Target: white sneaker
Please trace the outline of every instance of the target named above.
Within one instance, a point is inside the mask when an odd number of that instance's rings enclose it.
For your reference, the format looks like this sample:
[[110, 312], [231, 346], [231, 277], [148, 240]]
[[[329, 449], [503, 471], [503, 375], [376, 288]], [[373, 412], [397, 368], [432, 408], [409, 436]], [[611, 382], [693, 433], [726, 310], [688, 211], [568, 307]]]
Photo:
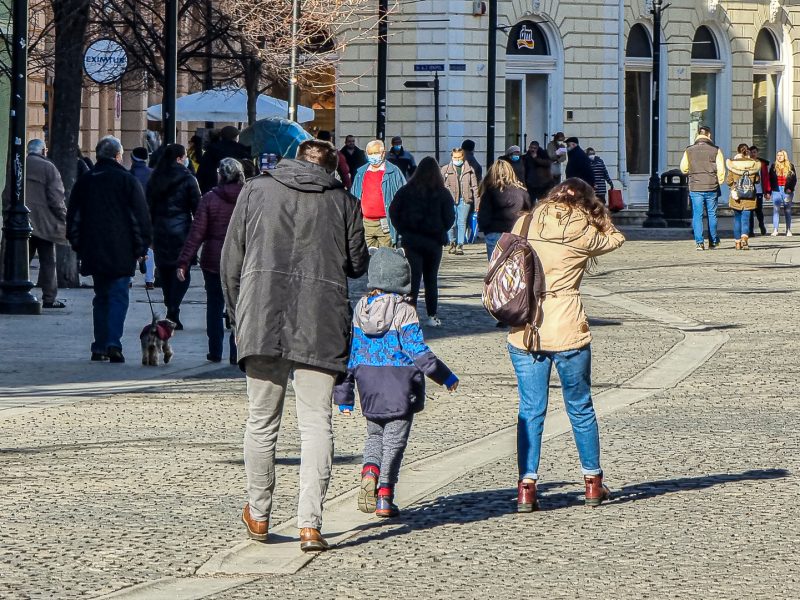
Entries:
[[792, 237], [793, 234], [792, 233], [790, 230], [787, 230], [786, 235], [788, 237]]
[[779, 234], [778, 230], [776, 229], [772, 232], [771, 236], [773, 237], [777, 237]]
[[442, 324], [441, 320], [435, 315], [431, 316], [430, 315], [425, 323], [425, 324], [430, 327], [440, 327]]

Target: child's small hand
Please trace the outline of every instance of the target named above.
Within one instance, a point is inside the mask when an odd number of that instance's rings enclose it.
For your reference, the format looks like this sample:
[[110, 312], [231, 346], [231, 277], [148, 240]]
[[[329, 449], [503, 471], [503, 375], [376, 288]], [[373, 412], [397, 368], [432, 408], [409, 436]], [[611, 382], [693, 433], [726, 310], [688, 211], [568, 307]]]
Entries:
[[457, 381], [446, 388], [449, 390], [447, 391], [454, 392], [458, 389], [459, 383], [459, 381]]

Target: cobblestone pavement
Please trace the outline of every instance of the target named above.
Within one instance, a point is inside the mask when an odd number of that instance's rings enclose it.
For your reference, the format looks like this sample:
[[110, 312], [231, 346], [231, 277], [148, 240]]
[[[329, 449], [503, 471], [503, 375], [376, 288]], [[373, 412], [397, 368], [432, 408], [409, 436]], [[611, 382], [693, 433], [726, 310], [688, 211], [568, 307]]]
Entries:
[[[602, 259], [590, 283], [729, 331], [731, 340], [689, 379], [601, 422], [604, 463], [617, 500], [595, 511], [583, 508], [576, 453], [568, 434], [547, 442], [543, 459], [543, 512], [514, 515], [515, 460], [512, 456], [466, 476], [406, 511], [398, 523], [368, 530], [291, 576], [269, 576], [214, 598], [296, 597], [364, 598], [387, 592], [399, 598], [556, 597], [598, 597], [787, 598], [800, 591], [800, 571], [795, 556], [799, 510], [796, 503], [800, 404], [792, 393], [798, 361], [792, 347], [800, 328], [792, 317], [800, 289], [797, 268], [774, 264], [776, 250], [792, 245], [789, 239], [756, 238], [752, 252], [695, 252], [690, 240], [631, 241], [620, 251]], [[241, 438], [246, 409], [242, 377], [231, 369], [142, 392], [92, 399], [0, 420], [0, 512], [0, 598], [85, 598], [165, 576], [188, 576], [209, 557], [243, 539], [238, 513], [244, 501]], [[502, 336], [479, 306], [479, 278], [485, 263], [477, 247], [466, 258], [444, 262], [441, 312], [446, 326], [428, 336], [432, 348], [462, 376], [463, 386], [455, 396], [430, 388], [432, 399], [416, 423], [406, 462], [430, 456], [515, 423], [516, 391]], [[615, 386], [653, 362], [682, 337], [679, 332], [596, 300], [586, 302], [594, 325], [594, 379], [597, 390]], [[299, 446], [293, 407], [289, 401], [280, 441], [275, 523], [291, 518], [294, 509]], [[364, 420], [336, 417], [336, 463], [330, 496], [352, 489], [357, 481]], [[556, 389], [551, 410], [560, 410]]]

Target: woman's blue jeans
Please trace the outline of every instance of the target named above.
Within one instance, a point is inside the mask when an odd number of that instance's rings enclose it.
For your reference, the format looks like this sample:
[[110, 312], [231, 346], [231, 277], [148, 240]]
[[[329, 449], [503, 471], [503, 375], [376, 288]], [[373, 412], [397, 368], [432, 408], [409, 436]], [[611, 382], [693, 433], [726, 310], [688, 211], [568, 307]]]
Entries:
[[750, 210], [737, 210], [733, 209], [733, 219], [734, 239], [738, 241], [744, 235], [750, 236], [751, 234], [749, 228]]
[[780, 221], [780, 215], [783, 211], [787, 230], [788, 232], [791, 228], [792, 216], [792, 204], [793, 194], [786, 194], [783, 187], [779, 187], [777, 190], [773, 190], [771, 197], [774, 209], [773, 216], [773, 226], [774, 230], [778, 229]]
[[454, 205], [454, 207], [456, 218], [453, 226], [448, 233], [448, 239], [450, 243], [456, 242], [460, 246], [465, 244], [467, 223], [472, 207], [472, 205], [467, 203], [461, 198], [458, 203]]
[[548, 403], [550, 378], [554, 363], [561, 381], [565, 405], [572, 427], [575, 441], [584, 475], [596, 475], [602, 473], [600, 462], [599, 430], [591, 396], [591, 346], [587, 345], [581, 349], [559, 352], [528, 353], [509, 344], [508, 350], [516, 374], [520, 399], [517, 434], [518, 463], [520, 479], [537, 479], [540, 460], [542, 436]]
[[485, 233], [485, 241], [486, 243], [488, 260], [491, 260], [492, 255], [503, 233]]

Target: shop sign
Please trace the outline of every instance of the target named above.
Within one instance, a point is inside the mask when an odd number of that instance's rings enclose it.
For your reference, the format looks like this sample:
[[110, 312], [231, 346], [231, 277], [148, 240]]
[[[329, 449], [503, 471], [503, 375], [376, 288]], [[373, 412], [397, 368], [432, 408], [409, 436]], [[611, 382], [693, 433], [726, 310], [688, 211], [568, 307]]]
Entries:
[[88, 77], [97, 84], [111, 84], [122, 78], [128, 68], [128, 58], [125, 49], [116, 41], [109, 39], [101, 39], [92, 43], [86, 50], [84, 56], [84, 69]]

